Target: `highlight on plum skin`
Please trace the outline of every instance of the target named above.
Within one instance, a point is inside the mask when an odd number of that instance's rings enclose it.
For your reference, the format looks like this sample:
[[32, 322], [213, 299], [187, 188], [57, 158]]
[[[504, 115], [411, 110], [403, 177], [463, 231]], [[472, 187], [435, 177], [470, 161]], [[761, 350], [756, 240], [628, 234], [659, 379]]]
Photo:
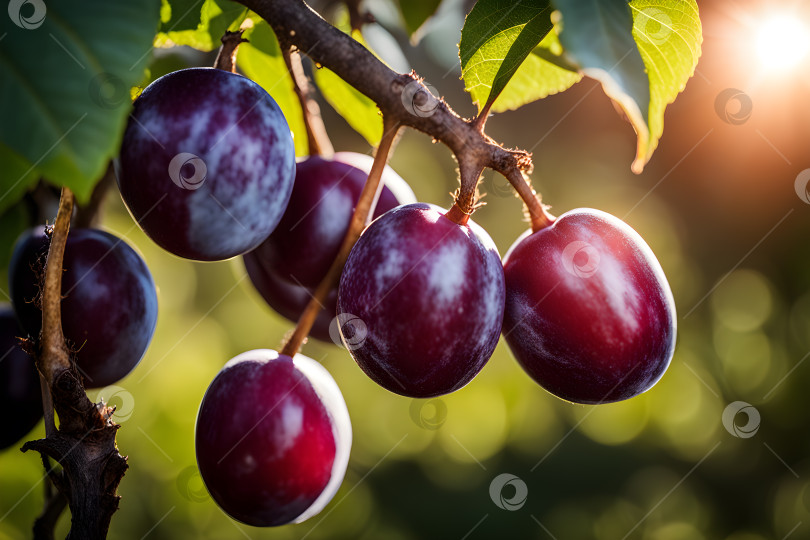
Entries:
[[213, 68], [188, 68], [170, 73], [151, 83], [135, 101], [123, 138], [116, 173], [119, 189], [127, 208], [147, 235], [165, 250], [184, 258], [206, 261], [224, 260], [254, 249], [274, 230], [287, 206], [294, 179], [295, 152], [290, 129], [282, 112], [271, 96], [256, 83], [240, 75]]
[[676, 337], [676, 316], [674, 300], [664, 272], [649, 246], [631, 227], [612, 215], [594, 209], [577, 209], [562, 215], [550, 226], [533, 233], [528, 231], [515, 241], [503, 260], [506, 283], [506, 305], [503, 334], [513, 354], [527, 373], [550, 393], [570, 402], [593, 404], [621, 401], [648, 391], [665, 373], [673, 356]]
[[503, 270], [497, 249], [488, 234], [471, 220], [462, 226], [445, 217], [446, 211], [433, 205], [417, 203], [399, 207], [384, 214], [366, 229], [350, 253], [341, 278], [338, 296], [338, 315], [342, 340], [361, 369], [377, 383], [392, 392], [410, 397], [432, 397], [452, 392], [466, 385], [481, 371], [496, 347], [502, 327], [505, 294]]
[[19, 327], [12, 308], [7, 304], [0, 304], [0, 451], [10, 447], [25, 437], [38, 423], [43, 416], [42, 401], [39, 376], [34, 359], [28, 356], [19, 345], [16, 339], [24, 334]]
[[[121, 380], [135, 368], [144, 356], [156, 329], [158, 312], [157, 292], [151, 273], [142, 257], [122, 239], [100, 229], [72, 229], [66, 241], [63, 266], [61, 311], [63, 332], [75, 354], [76, 363], [87, 387], [104, 387]], [[42, 225], [24, 232], [16, 243], [9, 270], [10, 293], [17, 318], [23, 330], [30, 336], [39, 337], [42, 323], [42, 313], [37, 300], [50, 241]]]
[[232, 518], [253, 526], [277, 526], [289, 523], [299, 523], [317, 514], [328, 504], [341, 484], [348, 464], [352, 435], [348, 410], [339, 388], [327, 370], [317, 362], [298, 353], [293, 359], [269, 349], [247, 351], [230, 360], [214, 379], [205, 394], [198, 413], [195, 436], [197, 460], [202, 478], [213, 499]]
[[[268, 305], [279, 314], [294, 322], [298, 319], [337, 255], [350, 223], [353, 212], [373, 163], [372, 156], [350, 152], [339, 152], [330, 158], [311, 156], [297, 163], [295, 182], [289, 204], [276, 230], [257, 248], [243, 256], [245, 266], [252, 283]], [[387, 165], [381, 178], [383, 187], [373, 215], [374, 219], [398, 205], [415, 202], [416, 198], [407, 183]], [[337, 287], [329, 295], [311, 330], [312, 336], [323, 341], [330, 341], [330, 325], [336, 314]]]

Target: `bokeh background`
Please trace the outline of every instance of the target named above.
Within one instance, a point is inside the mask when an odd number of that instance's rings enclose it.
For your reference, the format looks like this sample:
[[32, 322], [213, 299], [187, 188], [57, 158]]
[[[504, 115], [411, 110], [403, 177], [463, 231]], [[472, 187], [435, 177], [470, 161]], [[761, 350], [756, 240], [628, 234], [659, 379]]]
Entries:
[[[678, 310], [679, 342], [670, 370], [653, 390], [626, 402], [597, 406], [570, 405], [545, 392], [525, 375], [502, 342], [481, 374], [465, 388], [441, 399], [420, 401], [396, 396], [374, 385], [339, 346], [310, 341], [303, 352], [328, 367], [342, 389], [353, 421], [354, 439], [347, 479], [328, 508], [304, 524], [268, 530], [252, 528], [230, 520], [209, 498], [196, 470], [193, 446], [196, 411], [208, 384], [226, 361], [244, 350], [276, 347], [293, 325], [272, 312], [252, 288], [240, 260], [203, 264], [176, 259], [149, 241], [128, 216], [116, 192], [109, 195], [102, 227], [125, 238], [143, 254], [159, 286], [160, 314], [154, 341], [140, 366], [105, 397], [119, 407], [119, 446], [131, 465], [120, 487], [121, 505], [112, 522], [110, 538], [254, 538], [471, 539], [499, 538], [572, 539], [742, 540], [810, 538], [810, 361], [810, 198], [796, 191], [797, 178], [810, 164], [810, 56], [790, 68], [775, 69], [778, 59], [756, 39], [764, 21], [777, 12], [791, 12], [810, 29], [807, 3], [759, 1], [699, 2], [704, 32], [703, 56], [684, 93], [667, 110], [663, 140], [643, 175], [632, 175], [629, 167], [635, 147], [634, 132], [616, 113], [597, 84], [586, 79], [567, 92], [491, 118], [486, 129], [496, 140], [534, 152], [533, 182], [555, 214], [579, 207], [600, 208], [624, 219], [645, 238], [659, 258], [672, 286]], [[405, 53], [397, 60], [381, 38], [368, 38], [391, 63], [406, 61], [463, 116], [475, 112], [459, 78], [456, 46], [467, 3], [447, 0], [417, 47], [387, 21], [385, 2], [368, 3]], [[26, 538], [44, 500], [40, 459], [12, 448], [0, 453], [0, 538]], [[420, 200], [448, 206], [456, 184], [455, 164], [448, 150], [420, 133], [406, 132], [390, 164], [410, 183]], [[487, 171], [482, 185], [487, 205], [474, 215], [504, 253], [525, 227], [520, 205], [503, 179]], [[322, 101], [326, 124], [337, 149], [370, 153], [368, 144]], [[212, 57], [185, 50], [158, 51], [152, 76], [187, 65], [210, 64]], [[3, 284], [13, 238], [0, 230]], [[723, 410], [738, 400], [751, 406], [723, 426]], [[507, 472], [512, 479], [491, 496], [492, 481]], [[70, 518], [64, 514], [57, 532], [64, 537]], [[44, 436], [41, 423], [29, 438]]]

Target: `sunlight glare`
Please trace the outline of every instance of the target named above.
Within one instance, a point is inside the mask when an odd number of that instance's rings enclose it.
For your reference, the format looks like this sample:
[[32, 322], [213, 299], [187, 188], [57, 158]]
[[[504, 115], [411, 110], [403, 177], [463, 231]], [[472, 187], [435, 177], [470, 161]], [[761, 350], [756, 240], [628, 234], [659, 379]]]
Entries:
[[797, 66], [804, 58], [810, 49], [810, 33], [805, 25], [793, 15], [786, 14], [774, 16], [767, 20], [758, 32], [757, 43], [757, 51], [760, 62], [764, 67], [782, 70]]

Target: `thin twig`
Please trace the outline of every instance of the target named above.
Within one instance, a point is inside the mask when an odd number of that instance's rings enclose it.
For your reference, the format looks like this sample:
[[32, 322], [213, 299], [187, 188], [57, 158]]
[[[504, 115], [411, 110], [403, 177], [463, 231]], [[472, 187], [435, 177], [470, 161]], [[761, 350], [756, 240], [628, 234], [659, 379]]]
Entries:
[[249, 41], [242, 37], [243, 30], [239, 30], [235, 32], [227, 31], [221, 38], [222, 46], [219, 51], [214, 64], [215, 68], [234, 73], [236, 72], [236, 56], [238, 48], [240, 44]]
[[307, 134], [308, 146], [308, 155], [313, 156], [323, 155], [332, 156], [334, 150], [325, 128], [318, 104], [312, 97], [312, 90], [303, 67], [300, 54], [289, 47], [282, 46], [282, 53], [293, 84], [294, 91], [299, 101]]
[[319, 284], [313, 295], [299, 319], [295, 329], [282, 348], [281, 353], [288, 356], [294, 356], [300, 349], [310, 331], [312, 326], [328, 295], [337, 285], [344, 265], [352, 248], [373, 214], [382, 185], [381, 177], [400, 127], [398, 123], [384, 121], [384, 133], [374, 158], [373, 165], [355, 208], [348, 230], [345, 236], [340, 249], [327, 274]]

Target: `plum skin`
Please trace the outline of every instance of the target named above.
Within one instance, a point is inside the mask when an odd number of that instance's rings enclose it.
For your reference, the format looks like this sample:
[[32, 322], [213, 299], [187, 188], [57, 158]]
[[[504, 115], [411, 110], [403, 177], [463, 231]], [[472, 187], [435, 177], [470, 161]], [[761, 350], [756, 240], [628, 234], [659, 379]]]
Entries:
[[190, 68], [168, 74], [151, 83], [136, 100], [123, 139], [117, 170], [118, 186], [126, 206], [148, 236], [167, 251], [184, 258], [207, 261], [226, 259], [252, 250], [271, 233], [281, 218], [292, 191], [295, 157], [291, 133], [282, 112], [271, 96], [255, 83], [240, 75], [212, 68]]
[[36, 426], [43, 415], [39, 375], [34, 362], [20, 347], [16, 341], [22, 334], [11, 306], [3, 303], [0, 307], [0, 450], [6, 449], [24, 437]]
[[444, 216], [445, 211], [433, 205], [417, 203], [395, 208], [373, 222], [363, 233], [351, 252], [342, 274], [338, 296], [338, 310], [347, 320], [340, 328], [342, 338], [354, 359], [367, 375], [389, 391], [409, 397], [433, 397], [457, 390], [473, 379], [488, 361], [497, 344], [502, 326], [505, 290], [503, 270], [497, 249], [488, 234], [473, 221], [461, 226]]
[[650, 248], [632, 228], [612, 215], [594, 209], [578, 209], [561, 215], [552, 225], [533, 233], [529, 231], [517, 239], [504, 258], [506, 285], [506, 309], [504, 319], [504, 336], [513, 354], [527, 373], [549, 392], [567, 401], [586, 404], [615, 402], [633, 397], [650, 389], [664, 374], [674, 353], [676, 334], [676, 316], [674, 300], [663, 270]]
[[[69, 232], [64, 255], [62, 285], [63, 300], [61, 304], [63, 331], [71, 346], [77, 349], [76, 362], [88, 387], [104, 387], [119, 381], [132, 371], [143, 357], [150, 343], [157, 324], [158, 303], [154, 281], [145, 262], [127, 243], [111, 234], [97, 229], [76, 229]], [[50, 242], [43, 226], [27, 230], [17, 241], [9, 270], [10, 292], [15, 313], [23, 330], [32, 336], [39, 337], [42, 321], [42, 312], [34, 300], [39, 292], [39, 283]]]
[[[251, 281], [268, 305], [281, 315], [294, 322], [298, 319], [337, 255], [348, 228], [355, 207], [373, 162], [371, 156], [350, 152], [338, 152], [330, 160], [314, 155], [296, 164], [296, 178], [289, 204], [277, 228], [259, 247], [243, 256], [245, 266]], [[396, 206], [417, 201], [414, 194], [405, 181], [387, 165], [382, 176], [383, 187], [373, 214], [374, 219]], [[318, 315], [311, 331], [312, 336], [323, 341], [330, 341], [329, 327], [336, 313], [337, 291], [336, 287], [324, 301], [324, 308]]]
[[299, 523], [320, 512], [333, 497], [341, 483], [347, 467], [351, 443], [351, 425], [345, 402], [335, 382], [324, 367], [310, 358], [299, 354], [292, 358], [270, 350], [252, 350], [235, 357], [224, 366], [206, 391], [199, 410], [195, 431], [195, 442], [198, 465], [205, 485], [218, 505], [234, 519], [253, 526], [277, 526], [292, 522]]

